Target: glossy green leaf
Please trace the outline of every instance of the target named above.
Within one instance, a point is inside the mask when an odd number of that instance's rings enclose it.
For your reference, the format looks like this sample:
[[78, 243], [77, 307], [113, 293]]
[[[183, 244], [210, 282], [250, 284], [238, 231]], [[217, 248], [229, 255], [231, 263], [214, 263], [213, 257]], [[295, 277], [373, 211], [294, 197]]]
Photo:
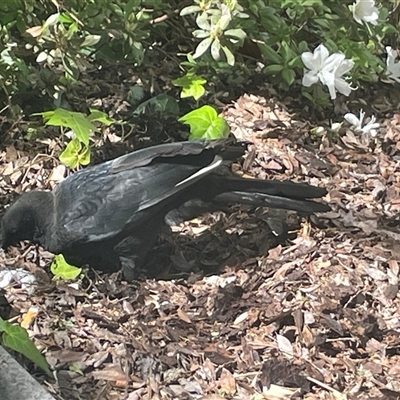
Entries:
[[60, 155], [60, 161], [67, 166], [74, 169], [81, 165], [88, 165], [90, 161], [90, 148], [82, 143], [79, 139], [75, 138], [70, 141], [63, 152]]
[[247, 36], [245, 32], [241, 29], [230, 29], [226, 31], [225, 30], [224, 35], [232, 37], [239, 39], [243, 41], [246, 37]]
[[197, 45], [196, 50], [193, 56], [195, 59], [199, 57], [205, 53], [208, 49], [212, 43], [214, 39], [211, 37], [209, 37], [204, 39]]
[[188, 73], [184, 76], [180, 78], [173, 80], [172, 83], [176, 86], [182, 87], [181, 98], [192, 97], [197, 100], [205, 93], [205, 89], [203, 85], [208, 82], [204, 79], [196, 75]]
[[217, 61], [220, 59], [220, 54], [221, 46], [220, 42], [218, 38], [216, 38], [213, 42], [211, 46], [211, 54], [214, 60]]
[[290, 86], [294, 81], [295, 79], [295, 75], [294, 71], [286, 68], [282, 70], [282, 77], [286, 83]]
[[259, 47], [263, 55], [269, 60], [275, 63], [276, 64], [282, 64], [283, 62], [282, 58], [271, 46], [264, 44], [259, 44]]
[[90, 113], [87, 117], [87, 119], [91, 122], [92, 122], [96, 121], [101, 123], [104, 125], [109, 126], [115, 123], [116, 121], [115, 119], [111, 118], [105, 113], [99, 110], [95, 109], [90, 109]]
[[70, 111], [60, 108], [59, 108], [52, 112], [46, 112], [41, 114], [45, 120], [45, 124], [52, 126], [61, 126], [66, 127], [72, 130], [78, 139], [86, 145], [90, 144], [89, 143], [89, 137], [91, 133], [97, 130], [96, 126], [91, 123], [83, 113], [76, 112]]
[[225, 54], [227, 61], [228, 64], [232, 66], [235, 64], [235, 58], [233, 54], [227, 46], [221, 46], [222, 49]]
[[183, 116], [178, 120], [181, 122], [190, 126], [190, 140], [199, 139], [215, 139], [227, 137], [229, 135], [230, 129], [225, 119], [217, 115], [216, 109], [206, 105], [196, 110], [194, 110]]
[[81, 47], [88, 47], [93, 46], [99, 42], [101, 38], [101, 36], [99, 35], [87, 35], [84, 40], [82, 44], [81, 43]]
[[27, 331], [18, 325], [12, 324], [0, 318], [0, 329], [3, 333], [2, 338], [2, 342], [4, 346], [8, 347], [21, 354], [22, 354], [43, 370], [49, 375], [51, 375], [48, 363], [44, 357], [36, 347], [32, 341], [29, 337]]
[[53, 274], [55, 279], [68, 280], [73, 280], [77, 278], [81, 274], [82, 270], [81, 268], [78, 268], [67, 263], [62, 254], [60, 254], [55, 256], [50, 267], [50, 269]]
[[179, 106], [176, 100], [172, 97], [168, 95], [162, 93], [142, 103], [134, 110], [133, 115], [138, 115], [144, 112], [147, 107], [151, 107], [154, 111], [159, 112], [163, 114], [170, 114], [175, 115], [179, 114]]
[[192, 6], [188, 6], [184, 8], [180, 11], [180, 16], [183, 16], [191, 14], [196, 12], [200, 12], [201, 10], [201, 8], [199, 6], [193, 5]]

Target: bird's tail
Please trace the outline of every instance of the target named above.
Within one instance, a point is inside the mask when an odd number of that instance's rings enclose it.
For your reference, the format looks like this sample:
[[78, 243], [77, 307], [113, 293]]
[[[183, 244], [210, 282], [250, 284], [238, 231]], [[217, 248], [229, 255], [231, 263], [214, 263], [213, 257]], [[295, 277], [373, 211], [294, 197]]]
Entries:
[[224, 204], [237, 203], [298, 211], [307, 213], [320, 212], [326, 212], [332, 209], [326, 204], [313, 201], [310, 199], [320, 198], [327, 194], [326, 188], [317, 187], [304, 183], [298, 183], [287, 181], [249, 179], [221, 176], [213, 176], [209, 182], [210, 185], [213, 189], [213, 195], [211, 201]]

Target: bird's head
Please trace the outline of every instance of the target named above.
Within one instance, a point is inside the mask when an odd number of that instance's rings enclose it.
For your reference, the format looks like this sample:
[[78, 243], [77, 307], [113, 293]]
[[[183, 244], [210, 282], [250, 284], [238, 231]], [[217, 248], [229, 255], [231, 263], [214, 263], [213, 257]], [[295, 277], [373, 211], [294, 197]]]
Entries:
[[28, 240], [36, 243], [40, 243], [40, 238], [43, 228], [43, 221], [53, 212], [49, 208], [48, 200], [52, 193], [46, 192], [32, 191], [21, 195], [6, 211], [1, 221], [0, 234], [0, 246], [5, 249], [11, 245], [15, 244], [23, 240]]

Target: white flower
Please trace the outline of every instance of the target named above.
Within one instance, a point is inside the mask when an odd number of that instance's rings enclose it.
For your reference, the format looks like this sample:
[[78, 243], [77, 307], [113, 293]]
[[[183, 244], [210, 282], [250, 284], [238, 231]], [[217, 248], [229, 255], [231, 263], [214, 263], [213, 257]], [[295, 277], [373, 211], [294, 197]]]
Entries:
[[[345, 59], [344, 54], [340, 63], [334, 70], [334, 86], [338, 91], [348, 97], [352, 90], [356, 90], [356, 88], [352, 88], [349, 83], [344, 80], [341, 76], [347, 73], [352, 69], [354, 65], [353, 61], [349, 59]], [[331, 99], [336, 98], [336, 93], [334, 98], [331, 93]]]
[[388, 77], [395, 80], [400, 83], [400, 64], [399, 62], [395, 63], [395, 61], [398, 55], [397, 51], [392, 49], [389, 45], [388, 47], [387, 45], [386, 50], [388, 54], [386, 62], [387, 66], [387, 70], [386, 70]]
[[325, 46], [321, 44], [314, 51], [314, 53], [308, 52], [302, 53], [301, 57], [304, 64], [309, 70], [304, 74], [302, 82], [304, 86], [309, 87], [313, 84], [319, 81], [328, 87], [331, 99], [336, 99], [336, 90], [345, 95], [348, 96], [353, 89], [341, 76], [350, 71], [354, 65], [353, 61], [345, 58], [344, 54], [338, 53], [329, 54], [329, 52]]
[[375, 0], [358, 0], [353, 4], [352, 9], [353, 17], [358, 24], [363, 24], [363, 21], [368, 22], [374, 25], [377, 25], [377, 21], [379, 17], [379, 12], [377, 7], [375, 7]]
[[346, 121], [350, 123], [356, 132], [359, 132], [365, 134], [369, 134], [373, 137], [375, 137], [377, 133], [376, 129], [379, 128], [380, 124], [375, 122], [376, 120], [375, 116], [371, 116], [371, 117], [368, 123], [363, 126], [363, 124], [365, 113], [363, 110], [360, 110], [360, 116], [358, 119], [356, 115], [355, 115], [351, 113], [347, 113], [344, 117]]

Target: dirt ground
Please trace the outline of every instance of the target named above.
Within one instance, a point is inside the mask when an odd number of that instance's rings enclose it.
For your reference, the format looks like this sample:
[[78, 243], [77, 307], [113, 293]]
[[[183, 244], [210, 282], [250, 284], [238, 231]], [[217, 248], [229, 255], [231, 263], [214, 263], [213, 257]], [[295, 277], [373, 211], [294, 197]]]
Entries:
[[[19, 359], [50, 393], [62, 400], [129, 399], [255, 399], [400, 399], [400, 298], [398, 294], [400, 242], [399, 226], [400, 196], [400, 117], [393, 103], [387, 104], [378, 96], [366, 113], [377, 115], [380, 126], [375, 137], [354, 132], [345, 124], [338, 130], [330, 129], [333, 122], [344, 122], [339, 114], [318, 124], [307, 119], [302, 112], [290, 112], [286, 103], [267, 96], [244, 94], [228, 104], [223, 113], [237, 139], [251, 142], [246, 158], [232, 167], [238, 174], [262, 178], [304, 181], [327, 188], [329, 193], [325, 199], [333, 209], [329, 213], [308, 217], [286, 212], [238, 207], [207, 215], [176, 227], [162, 236], [149, 260], [144, 278], [132, 284], [121, 281], [117, 275], [103, 275], [85, 268], [82, 278], [69, 282], [54, 282], [49, 271], [52, 255], [28, 244], [0, 253], [0, 270], [17, 267], [34, 273], [37, 285], [32, 293], [17, 281], [5, 288], [5, 297], [12, 306], [11, 321], [22, 323], [55, 372], [56, 380], [49, 379], [25, 360]], [[33, 145], [14, 136], [5, 143], [0, 153], [0, 196], [2, 206], [7, 204], [21, 191], [52, 187], [68, 173], [57, 161], [58, 141], [44, 138]], [[104, 132], [110, 142], [116, 142], [113, 132]], [[147, 145], [142, 134], [139, 146]], [[118, 155], [118, 142], [111, 156]], [[359, 108], [349, 110], [358, 115]], [[103, 151], [98, 158], [108, 157]]]

